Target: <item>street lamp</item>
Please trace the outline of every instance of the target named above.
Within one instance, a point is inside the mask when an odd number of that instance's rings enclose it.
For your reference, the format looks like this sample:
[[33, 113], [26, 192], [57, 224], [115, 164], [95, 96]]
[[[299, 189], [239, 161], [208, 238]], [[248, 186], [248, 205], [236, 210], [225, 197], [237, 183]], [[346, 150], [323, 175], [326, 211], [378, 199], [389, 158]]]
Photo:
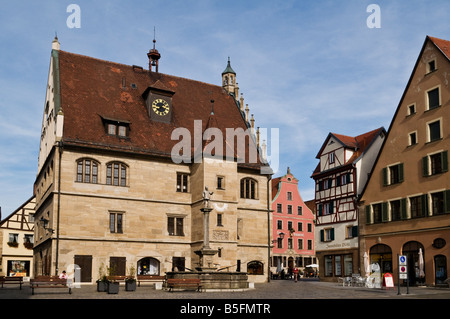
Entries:
[[53, 233], [54, 233], [54, 229], [48, 227], [49, 220], [44, 218], [45, 217], [41, 217], [40, 221], [42, 225], [44, 230], [47, 230], [52, 232]]
[[278, 238], [280, 239], [284, 239], [285, 234], [282, 232], [281, 232], [277, 235], [279, 235], [277, 239], [272, 240], [272, 244], [273, 243], [277, 242]]

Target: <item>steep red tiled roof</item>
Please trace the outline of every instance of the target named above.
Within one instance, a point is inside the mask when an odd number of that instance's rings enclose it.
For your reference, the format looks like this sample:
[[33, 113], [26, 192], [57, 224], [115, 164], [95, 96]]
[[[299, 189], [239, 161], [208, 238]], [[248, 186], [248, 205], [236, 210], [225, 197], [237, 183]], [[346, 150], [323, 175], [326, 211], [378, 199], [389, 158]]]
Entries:
[[429, 36], [427, 37], [432, 40], [432, 41], [443, 53], [450, 61], [450, 41], [445, 40]]
[[[320, 159], [320, 155], [331, 137], [335, 137], [345, 148], [350, 148], [354, 150], [353, 155], [342, 165], [344, 166], [352, 163], [361, 156], [372, 142], [382, 131], [385, 135], [385, 129], [382, 127], [354, 137], [352, 137], [340, 134], [333, 133], [329, 133], [329, 134], [316, 157]], [[313, 176], [317, 175], [322, 172], [320, 172], [320, 162], [316, 167], [312, 175]]]
[[[194, 146], [194, 120], [202, 120], [202, 132], [210, 125], [217, 126], [223, 133], [225, 139], [226, 128], [241, 128], [246, 131], [247, 126], [235, 101], [222, 87], [179, 77], [153, 72], [132, 66], [110, 62], [59, 50], [59, 61], [61, 105], [64, 115], [64, 123], [63, 142], [67, 144], [129, 152], [157, 156], [170, 157], [171, 150], [180, 140], [171, 140], [172, 131], [177, 128], [187, 128], [191, 133], [192, 157]], [[172, 104], [172, 123], [155, 122], [150, 119], [142, 93], [150, 86], [165, 91], [173, 91]], [[106, 134], [102, 118], [114, 119], [129, 123], [129, 138], [120, 138]], [[211, 99], [214, 99], [214, 123], [210, 123]], [[259, 167], [258, 165], [250, 165], [247, 160], [246, 166]], [[226, 145], [224, 140], [224, 150]]]

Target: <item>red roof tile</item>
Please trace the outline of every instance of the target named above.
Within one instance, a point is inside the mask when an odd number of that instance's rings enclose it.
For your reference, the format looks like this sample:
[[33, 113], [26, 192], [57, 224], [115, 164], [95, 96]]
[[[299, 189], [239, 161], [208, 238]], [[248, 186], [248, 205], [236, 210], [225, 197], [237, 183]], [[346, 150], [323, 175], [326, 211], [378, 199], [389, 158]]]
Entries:
[[[97, 59], [59, 50], [59, 59], [61, 106], [64, 113], [64, 127], [63, 140], [65, 144], [144, 154], [157, 156], [170, 157], [172, 148], [181, 140], [171, 140], [172, 131], [177, 128], [187, 128], [191, 133], [192, 157], [194, 144], [194, 120], [202, 120], [202, 132], [210, 125], [217, 126], [225, 136], [226, 128], [238, 128], [247, 129], [247, 125], [234, 99], [222, 87], [193, 80], [149, 71], [141, 68]], [[172, 102], [172, 123], [155, 122], [150, 119], [142, 93], [150, 86], [173, 93]], [[125, 138], [107, 135], [101, 118], [115, 119], [129, 123], [129, 136]], [[214, 99], [214, 119], [210, 119], [211, 107], [211, 99]], [[247, 166], [256, 167], [260, 166], [246, 161]], [[251, 147], [255, 147], [251, 140]], [[224, 140], [224, 150], [226, 145]], [[209, 121], [214, 120], [213, 124]]]
[[432, 40], [432, 41], [441, 51], [447, 58], [448, 59], [450, 60], [450, 41], [445, 40], [429, 36], [427, 37]]

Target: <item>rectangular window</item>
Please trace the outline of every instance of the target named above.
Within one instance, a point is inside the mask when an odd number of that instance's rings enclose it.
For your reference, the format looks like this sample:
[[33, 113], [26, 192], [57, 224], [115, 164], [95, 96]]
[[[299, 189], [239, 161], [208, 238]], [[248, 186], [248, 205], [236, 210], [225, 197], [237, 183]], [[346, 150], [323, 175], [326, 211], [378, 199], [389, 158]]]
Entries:
[[[420, 218], [425, 216], [424, 203], [424, 199], [423, 195], [422, 196], [418, 196], [412, 197], [408, 200], [410, 200], [410, 206], [411, 218]], [[424, 196], [428, 196], [426, 195], [424, 195]]]
[[340, 255], [336, 255], [335, 258], [335, 276], [341, 276], [342, 274], [342, 270], [341, 257]]
[[292, 214], [292, 205], [287, 205], [287, 214]]
[[429, 142], [435, 141], [441, 139], [441, 127], [440, 120], [438, 120], [434, 122], [428, 124], [429, 140]]
[[77, 166], [77, 182], [82, 182], [83, 180], [83, 161], [81, 160], [82, 161], [78, 161]]
[[329, 154], [329, 164], [333, 164], [335, 161], [335, 153], [333, 152]]
[[408, 106], [408, 115], [412, 115], [416, 113], [416, 108], [415, 104]]
[[297, 213], [298, 215], [302, 215], [302, 206], [298, 206], [297, 209]]
[[108, 134], [111, 135], [116, 135], [116, 125], [112, 124], [108, 124], [107, 126], [108, 130]]
[[282, 228], [282, 222], [283, 221], [279, 220], [277, 222], [277, 229], [281, 230]]
[[220, 189], [224, 189], [224, 177], [220, 176], [218, 176], [217, 179], [217, 188]]
[[448, 171], [448, 151], [438, 153], [434, 154], [423, 157], [422, 160], [423, 176], [429, 176], [443, 173]]
[[292, 198], [292, 192], [287, 192], [287, 200], [290, 200], [291, 202]]
[[320, 230], [320, 238], [322, 242], [326, 242], [333, 241], [334, 239], [334, 228], [327, 228], [329, 229], [324, 229]]
[[292, 221], [288, 221], [288, 229], [289, 231], [293, 230], [293, 225]]
[[309, 223], [307, 225], [307, 232], [311, 233], [312, 231], [312, 225], [313, 224]]
[[283, 239], [281, 238], [277, 238], [277, 248], [283, 248]]
[[298, 239], [298, 249], [301, 250], [303, 249], [303, 239]]
[[180, 217], [168, 217], [168, 232], [170, 236], [184, 236], [184, 231], [183, 227], [184, 223], [184, 218]]
[[333, 276], [332, 256], [326, 256], [324, 257], [325, 271], [325, 276]]
[[404, 165], [405, 164], [402, 163], [398, 164], [383, 168], [383, 185], [385, 186], [399, 183], [403, 182], [404, 178]]
[[121, 137], [126, 137], [127, 135], [127, 130], [126, 126], [124, 126], [120, 125], [118, 128], [118, 135]]
[[113, 233], [123, 233], [123, 213], [115, 212], [110, 212], [110, 232]]
[[430, 110], [436, 108], [440, 106], [439, 92], [439, 88], [435, 88], [427, 92], [428, 102], [428, 110]]
[[277, 206], [277, 213], [282, 213], [282, 204], [278, 203]]
[[373, 213], [373, 223], [381, 223], [382, 221], [382, 204], [380, 203], [378, 204], [376, 204], [372, 205]]
[[445, 213], [444, 208], [444, 192], [436, 192], [438, 193], [433, 193], [431, 194], [432, 214], [433, 216], [438, 215], [444, 214]]
[[411, 146], [417, 144], [417, 133], [415, 132], [413, 132], [409, 134], [409, 144], [407, 145]]
[[312, 249], [313, 245], [313, 241], [311, 240], [307, 240], [307, 250], [312, 250], [313, 248]]
[[9, 233], [9, 239], [8, 243], [10, 243], [17, 244], [18, 242], [18, 237], [19, 235], [15, 233]]
[[298, 222], [297, 225], [297, 229], [299, 232], [303, 232], [303, 223], [302, 222]]
[[288, 249], [293, 249], [293, 242], [292, 238], [288, 238]]
[[177, 173], [177, 186], [176, 191], [179, 192], [188, 192], [188, 174], [184, 173]]
[[223, 226], [222, 221], [223, 214], [219, 213], [217, 215], [217, 226]]
[[431, 60], [433, 61], [428, 62], [427, 67], [427, 71], [428, 73], [432, 72], [436, 70], [436, 64], [435, 60]]
[[401, 205], [400, 200], [390, 201], [391, 215], [391, 219], [392, 221], [396, 221], [401, 220]]

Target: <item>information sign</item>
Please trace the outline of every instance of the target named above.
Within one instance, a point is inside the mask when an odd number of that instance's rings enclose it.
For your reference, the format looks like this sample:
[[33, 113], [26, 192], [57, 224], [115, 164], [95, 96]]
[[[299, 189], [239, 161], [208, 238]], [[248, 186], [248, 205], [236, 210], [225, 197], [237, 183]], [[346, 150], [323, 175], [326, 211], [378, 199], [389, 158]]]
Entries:
[[385, 273], [384, 276], [384, 282], [386, 289], [389, 288], [394, 288], [394, 285], [393, 278], [392, 274], [388, 273]]
[[407, 279], [407, 260], [406, 256], [402, 255], [400, 255], [399, 258], [399, 279]]

